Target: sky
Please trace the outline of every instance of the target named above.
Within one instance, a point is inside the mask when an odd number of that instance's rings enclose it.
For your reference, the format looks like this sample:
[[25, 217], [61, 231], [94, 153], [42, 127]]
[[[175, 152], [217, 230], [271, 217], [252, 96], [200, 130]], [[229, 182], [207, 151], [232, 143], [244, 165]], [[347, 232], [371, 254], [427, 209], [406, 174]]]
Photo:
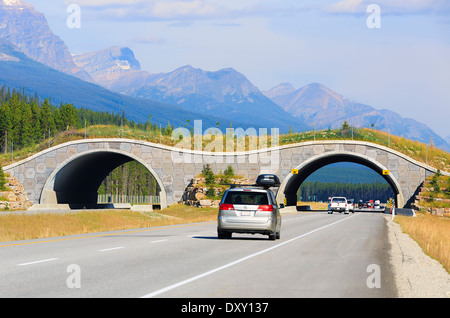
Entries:
[[[348, 98], [381, 109], [388, 109], [426, 124], [443, 137], [450, 137], [450, 0], [216, 0], [23, 0], [45, 14], [53, 32], [62, 38], [73, 54], [91, 52], [113, 46], [126, 46], [133, 50], [143, 69], [152, 73], [169, 72], [187, 64], [209, 71], [230, 67], [243, 74], [262, 91], [284, 82], [291, 82], [296, 89], [311, 83], [320, 83]], [[67, 23], [74, 11], [68, 11], [75, 3], [79, 8], [79, 28]]]

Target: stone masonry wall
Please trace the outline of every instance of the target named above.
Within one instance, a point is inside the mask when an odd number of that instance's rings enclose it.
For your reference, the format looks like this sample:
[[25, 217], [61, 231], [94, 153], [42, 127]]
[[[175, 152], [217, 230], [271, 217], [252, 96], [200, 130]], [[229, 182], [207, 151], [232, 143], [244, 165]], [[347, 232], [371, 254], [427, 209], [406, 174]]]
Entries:
[[52, 175], [60, 168], [74, 158], [84, 156], [96, 151], [110, 151], [123, 154], [139, 161], [148, 167], [155, 176], [163, 189], [167, 205], [178, 202], [182, 199], [185, 190], [193, 178], [200, 174], [205, 164], [209, 162], [214, 173], [225, 170], [230, 164], [237, 174], [254, 181], [259, 174], [268, 172], [277, 174], [282, 182], [291, 176], [291, 169], [295, 169], [312, 158], [323, 155], [343, 152], [358, 155], [373, 161], [389, 170], [400, 186], [406, 202], [411, 199], [425, 178], [435, 172], [432, 168], [417, 162], [388, 148], [365, 142], [341, 141], [321, 141], [282, 146], [272, 151], [265, 150], [239, 153], [218, 154], [194, 152], [136, 140], [116, 139], [94, 139], [76, 141], [53, 147], [18, 163], [4, 167], [4, 171], [17, 179], [23, 186], [28, 199], [35, 204], [39, 204], [44, 186]]
[[11, 189], [8, 191], [0, 191], [0, 197], [6, 200], [0, 200], [0, 210], [25, 210], [31, 207], [34, 204], [28, 200], [28, 197], [25, 191], [23, 186], [16, 178], [5, 176], [6, 181], [5, 185], [7, 189]]

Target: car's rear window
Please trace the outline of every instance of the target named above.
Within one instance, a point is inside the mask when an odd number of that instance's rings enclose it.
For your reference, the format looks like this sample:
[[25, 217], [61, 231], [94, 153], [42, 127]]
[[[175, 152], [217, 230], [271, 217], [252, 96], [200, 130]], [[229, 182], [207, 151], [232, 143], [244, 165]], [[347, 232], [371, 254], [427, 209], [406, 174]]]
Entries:
[[266, 193], [258, 192], [251, 192], [235, 191], [231, 191], [227, 193], [225, 200], [223, 203], [232, 204], [237, 204], [258, 205], [267, 205], [269, 204], [267, 195]]
[[332, 202], [337, 203], [345, 203], [345, 199], [343, 198], [333, 198]]

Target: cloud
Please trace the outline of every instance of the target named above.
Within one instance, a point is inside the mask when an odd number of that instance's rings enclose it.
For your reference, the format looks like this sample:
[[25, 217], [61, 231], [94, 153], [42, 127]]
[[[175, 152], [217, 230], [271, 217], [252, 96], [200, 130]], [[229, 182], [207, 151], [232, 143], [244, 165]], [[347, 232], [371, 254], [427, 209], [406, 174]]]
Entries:
[[164, 44], [166, 43], [166, 39], [157, 36], [149, 35], [145, 35], [143, 36], [137, 37], [133, 39], [133, 42], [144, 44]]
[[67, 5], [74, 3], [79, 5], [82, 10], [86, 10], [100, 14], [106, 19], [115, 18], [145, 20], [175, 20], [198, 19], [204, 19], [222, 17], [226, 16], [231, 11], [216, 1], [198, 0], [126, 0], [64, 0], [64, 4]]
[[151, 2], [153, 1], [133, 0], [64, 0], [64, 5], [74, 4], [74, 3], [84, 7], [102, 7], [106, 6], [125, 5], [134, 5], [140, 3]]
[[342, 0], [325, 8], [325, 11], [329, 13], [342, 14], [357, 14], [366, 13], [367, 7], [372, 4], [378, 5], [381, 9], [383, 14], [395, 14], [399, 15], [406, 14], [426, 14], [430, 13], [443, 14], [450, 14], [450, 1], [446, 0]]
[[191, 1], [160, 1], [155, 4], [152, 9], [152, 16], [164, 19], [168, 19], [190, 17], [215, 17], [220, 16], [226, 13], [227, 9], [218, 5], [210, 4], [203, 0], [195, 0]]
[[64, 0], [64, 5], [77, 4], [86, 12], [95, 14], [94, 19], [116, 19], [140, 21], [154, 20], [163, 21], [179, 21], [198, 20], [236, 18], [254, 16], [292, 15], [298, 12], [309, 11], [321, 7], [316, 4], [300, 5], [295, 1], [290, 0], [286, 1], [275, 2], [271, 0], [248, 0], [244, 1], [236, 0]]

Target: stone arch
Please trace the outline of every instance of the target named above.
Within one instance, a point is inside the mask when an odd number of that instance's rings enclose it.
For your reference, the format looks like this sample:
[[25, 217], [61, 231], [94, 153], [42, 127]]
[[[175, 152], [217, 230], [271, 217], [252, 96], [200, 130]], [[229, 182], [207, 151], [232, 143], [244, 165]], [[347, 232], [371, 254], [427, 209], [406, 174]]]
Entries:
[[396, 196], [396, 206], [401, 207], [405, 206], [405, 201], [402, 189], [400, 184], [393, 174], [383, 175], [383, 170], [389, 170], [380, 163], [369, 157], [358, 153], [347, 151], [339, 151], [337, 152], [328, 152], [314, 156], [299, 164], [293, 163], [295, 165], [291, 169], [298, 169], [299, 174], [295, 174], [289, 173], [280, 186], [277, 196], [277, 201], [281, 203], [285, 201], [285, 198], [288, 206], [296, 205], [297, 199], [297, 191], [301, 184], [313, 173], [319, 169], [329, 164], [340, 162], [351, 162], [363, 165], [373, 170], [382, 176], [389, 184], [393, 190]]
[[72, 156], [64, 161], [56, 167], [47, 180], [43, 187], [39, 202], [41, 206], [69, 205], [69, 207], [75, 205], [82, 206], [86, 206], [97, 203], [97, 191], [100, 184], [108, 174], [116, 168], [127, 162], [136, 161], [143, 165], [154, 177], [160, 188], [161, 208], [167, 207], [167, 194], [164, 185], [156, 171], [146, 162], [134, 154], [118, 149], [95, 149], [82, 152]]

